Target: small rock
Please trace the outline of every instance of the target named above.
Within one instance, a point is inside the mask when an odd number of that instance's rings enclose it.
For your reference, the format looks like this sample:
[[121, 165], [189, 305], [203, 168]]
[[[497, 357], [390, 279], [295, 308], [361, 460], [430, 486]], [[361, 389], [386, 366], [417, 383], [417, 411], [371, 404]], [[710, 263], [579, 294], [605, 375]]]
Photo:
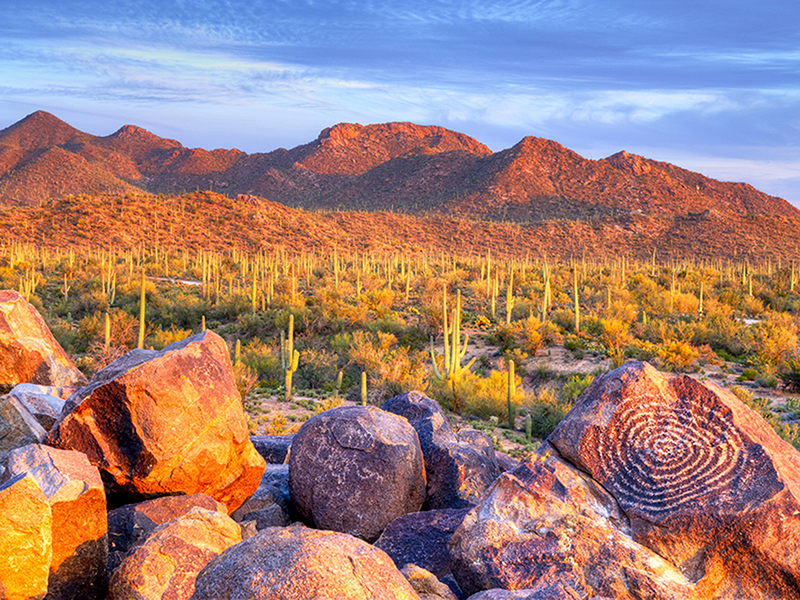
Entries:
[[31, 444], [39, 444], [45, 440], [47, 433], [44, 429], [17, 398], [10, 395], [0, 396], [0, 463], [5, 463], [9, 454], [13, 449], [22, 447]]
[[258, 530], [278, 526], [286, 526], [290, 524], [291, 501], [289, 491], [289, 465], [277, 464], [267, 464], [265, 471], [258, 489], [244, 504], [231, 515], [236, 522], [254, 521]]
[[24, 383], [16, 385], [8, 394], [15, 398], [33, 415], [46, 431], [50, 430], [60, 416], [65, 406], [65, 399], [79, 388], [74, 387], [62, 388]]
[[505, 472], [513, 470], [521, 465], [521, 461], [513, 458], [507, 454], [503, 452], [495, 451], [495, 457], [498, 467], [501, 472]]
[[295, 434], [287, 434], [285, 435], [263, 435], [251, 436], [251, 441], [258, 452], [264, 459], [267, 464], [285, 464]]
[[458, 600], [448, 586], [442, 583], [430, 572], [414, 564], [410, 564], [402, 567], [401, 572], [414, 589], [419, 595], [421, 600]]

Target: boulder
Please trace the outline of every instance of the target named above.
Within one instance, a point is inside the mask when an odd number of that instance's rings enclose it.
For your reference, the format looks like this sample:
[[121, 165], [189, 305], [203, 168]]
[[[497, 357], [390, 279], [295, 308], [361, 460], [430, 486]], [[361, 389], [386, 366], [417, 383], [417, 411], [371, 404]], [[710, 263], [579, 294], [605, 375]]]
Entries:
[[306, 600], [312, 598], [346, 600], [419, 600], [417, 594], [385, 553], [361, 540], [347, 534], [309, 529], [299, 525], [286, 528], [268, 528], [213, 559], [198, 576], [193, 600], [217, 600], [224, 598], [230, 600]]
[[294, 439], [289, 461], [289, 487], [292, 500], [303, 519], [319, 528], [348, 533], [370, 542], [377, 539], [387, 524], [402, 514], [419, 510], [425, 498], [425, 477], [423, 459], [416, 432], [405, 419], [373, 407], [336, 407], [313, 417], [303, 424]]
[[11, 476], [27, 474], [35, 479], [51, 507], [52, 517], [52, 557], [50, 565], [47, 600], [68, 600], [76, 597], [98, 599], [104, 598], [107, 588], [106, 562], [108, 549], [107, 538], [106, 500], [102, 481], [98, 469], [90, 464], [86, 456], [82, 453], [57, 449], [41, 445], [30, 445], [12, 451], [8, 458], [8, 471]]
[[0, 485], [0, 595], [6, 600], [41, 600], [46, 594], [52, 554], [52, 544], [51, 540], [52, 520], [50, 504], [34, 478], [27, 474], [19, 474]]
[[[528, 589], [510, 590], [494, 589], [477, 593], [469, 597], [468, 600], [585, 600], [586, 596], [577, 592], [571, 587], [558, 584], [544, 586], [538, 589]], [[611, 598], [596, 596], [591, 596], [591, 600], [615, 600]]]
[[516, 470], [502, 474], [491, 487], [478, 506], [468, 513], [452, 538], [450, 546], [452, 570], [460, 587], [467, 595], [494, 588], [509, 589], [535, 589], [550, 585], [570, 587], [584, 596], [608, 596], [622, 600], [672, 600], [693, 598], [694, 588], [676, 568], [655, 553], [631, 540], [627, 520], [612, 497], [590, 479], [559, 457], [553, 448], [546, 445]]
[[251, 436], [251, 441], [258, 452], [263, 457], [267, 464], [285, 464], [295, 434], [287, 434], [285, 435], [263, 435]]
[[56, 387], [24, 383], [16, 385], [8, 394], [17, 399], [41, 425], [48, 432], [61, 415], [65, 405], [65, 399], [79, 388], [73, 387]]
[[289, 465], [277, 464], [268, 464], [258, 488], [252, 496], [238, 509], [230, 516], [239, 523], [254, 521], [257, 530], [278, 526], [288, 526], [291, 522], [291, 501], [289, 491]]
[[85, 376], [78, 370], [53, 336], [38, 311], [18, 292], [11, 290], [0, 290], [0, 391], [7, 392], [19, 383], [31, 383], [49, 386], [79, 386], [87, 384]]
[[632, 361], [594, 381], [548, 440], [565, 458], [592, 477], [615, 498], [630, 523], [633, 538], [676, 565], [696, 587], [698, 598], [737, 598], [780, 599], [800, 598], [800, 461], [800, 453], [779, 438], [762, 418], [727, 391], [710, 383], [704, 384], [688, 376], [670, 377], [641, 362]]
[[163, 497], [121, 507], [108, 512], [108, 537], [109, 541], [108, 572], [113, 572], [121, 563], [123, 559], [140, 545], [159, 526], [183, 516], [196, 507], [219, 512], [226, 512], [226, 506], [205, 494], [188, 495]]
[[411, 391], [388, 400], [382, 405], [383, 410], [405, 417], [418, 434], [425, 461], [427, 484], [425, 509], [456, 509], [474, 506], [482, 495], [499, 475], [500, 470], [495, 460], [491, 442], [485, 434], [475, 431], [455, 434], [439, 404], [418, 391]]
[[0, 396], [0, 464], [5, 464], [9, 453], [14, 449], [31, 444], [40, 444], [47, 438], [47, 433], [44, 429], [17, 398], [10, 395]]
[[229, 513], [238, 508], [258, 487], [265, 463], [250, 441], [240, 396], [235, 385], [227, 344], [217, 334], [206, 331], [157, 351], [136, 349], [98, 372], [89, 384], [68, 398], [65, 413], [49, 433], [48, 444], [61, 448], [82, 451], [103, 471], [112, 506], [163, 495], [205, 493], [226, 504]]
[[420, 597], [420, 600], [459, 600], [457, 596], [452, 592], [448, 586], [438, 580], [437, 577], [430, 572], [414, 564], [408, 564], [401, 569], [401, 573]]
[[242, 541], [240, 528], [226, 513], [195, 507], [183, 516], [157, 527], [136, 550], [126, 557], [112, 575], [110, 586], [110, 600], [128, 600], [132, 598], [184, 600], [192, 596], [197, 576], [210, 560], [226, 549]]
[[425, 569], [440, 579], [451, 573], [448, 546], [454, 532], [461, 524], [469, 509], [443, 509], [412, 513], [400, 516], [389, 524], [374, 545], [387, 553], [398, 567], [413, 564]]

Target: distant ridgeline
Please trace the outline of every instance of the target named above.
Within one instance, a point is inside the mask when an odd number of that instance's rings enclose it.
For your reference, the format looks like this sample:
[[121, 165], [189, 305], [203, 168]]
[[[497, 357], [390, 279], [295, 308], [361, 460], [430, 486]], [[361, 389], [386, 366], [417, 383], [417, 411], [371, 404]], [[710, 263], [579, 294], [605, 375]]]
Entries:
[[[623, 253], [644, 258], [655, 250], [663, 257], [709, 257], [794, 259], [799, 254], [800, 212], [784, 200], [762, 193], [747, 184], [720, 182], [672, 165], [621, 152], [601, 160], [588, 160], [552, 141], [528, 136], [511, 148], [495, 153], [468, 136], [439, 127], [399, 123], [371, 125], [342, 124], [323, 130], [316, 140], [294, 148], [251, 154], [235, 150], [190, 149], [130, 124], [103, 138], [84, 133], [40, 110], [0, 132], [0, 208], [0, 219], [11, 240], [63, 245], [139, 244], [158, 237], [160, 243], [188, 247], [268, 247], [293, 243], [299, 248], [322, 248], [344, 243], [373, 250], [376, 246], [438, 248], [481, 253], [488, 249], [516, 255], [539, 252], [566, 255]], [[358, 216], [333, 211], [359, 212]]]

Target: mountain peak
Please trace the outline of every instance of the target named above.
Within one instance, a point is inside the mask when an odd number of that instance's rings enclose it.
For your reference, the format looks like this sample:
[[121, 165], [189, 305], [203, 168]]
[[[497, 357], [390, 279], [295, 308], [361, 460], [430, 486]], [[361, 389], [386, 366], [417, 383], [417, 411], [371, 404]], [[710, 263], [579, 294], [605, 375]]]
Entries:
[[637, 176], [650, 172], [653, 168], [646, 159], [638, 155], [630, 154], [623, 150], [601, 160], [610, 164], [619, 170]]
[[322, 131], [314, 144], [305, 146], [305, 156], [298, 162], [305, 167], [322, 173], [346, 175], [358, 175], [393, 158], [412, 154], [462, 151], [483, 156], [491, 155], [491, 150], [473, 138], [438, 126], [425, 126], [407, 122], [391, 122], [383, 124], [362, 125], [357, 123], [341, 123]]
[[35, 147], [42, 147], [65, 144], [77, 137], [87, 137], [83, 133], [46, 111], [38, 110], [0, 132], [0, 141], [6, 144], [30, 148]]

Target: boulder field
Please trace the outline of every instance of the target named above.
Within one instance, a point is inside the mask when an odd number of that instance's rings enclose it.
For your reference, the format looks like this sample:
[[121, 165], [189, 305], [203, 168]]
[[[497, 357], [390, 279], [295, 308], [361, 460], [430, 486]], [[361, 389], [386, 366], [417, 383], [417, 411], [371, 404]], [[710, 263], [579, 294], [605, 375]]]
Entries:
[[686, 376], [672, 377], [636, 360], [597, 378], [538, 451], [519, 464], [495, 453], [489, 440], [480, 432], [454, 431], [438, 404], [421, 392], [408, 392], [378, 407], [339, 407], [309, 418], [294, 436], [249, 436], [226, 342], [208, 331], [156, 351], [134, 350], [85, 381], [69, 370], [69, 362], [33, 308], [12, 292], [0, 292], [0, 351], [35, 357], [45, 366], [31, 370], [25, 360], [1, 358], [9, 392], [0, 398], [0, 599], [244, 599], [577, 600], [594, 599], [649, 600], [800, 600], [800, 454], [728, 391]]

